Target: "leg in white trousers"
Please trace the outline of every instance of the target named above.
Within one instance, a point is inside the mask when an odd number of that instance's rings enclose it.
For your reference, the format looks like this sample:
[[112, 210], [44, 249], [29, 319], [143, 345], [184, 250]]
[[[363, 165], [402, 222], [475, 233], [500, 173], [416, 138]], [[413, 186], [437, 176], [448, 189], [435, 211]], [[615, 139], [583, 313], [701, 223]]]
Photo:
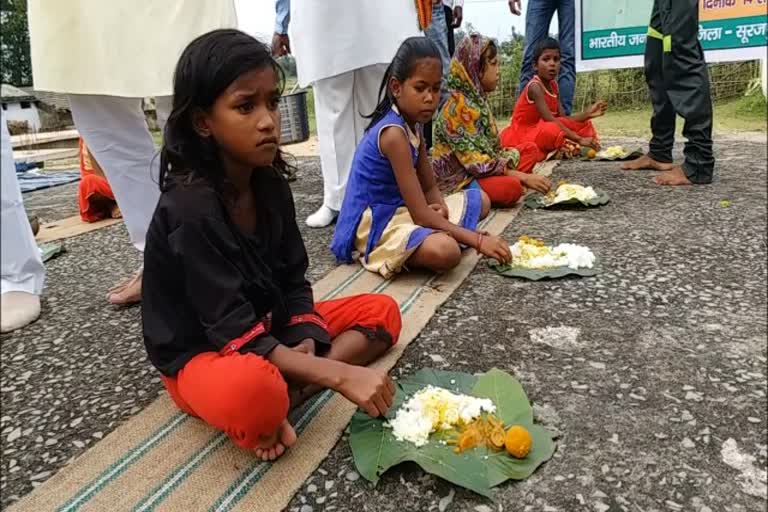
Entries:
[[[159, 158], [147, 125], [140, 98], [86, 95], [70, 95], [69, 100], [74, 122], [81, 136], [103, 170], [114, 194], [123, 216], [131, 241], [139, 251], [143, 251], [146, 233], [159, 197], [158, 178]], [[170, 104], [170, 97], [156, 98], [158, 126], [163, 130]]]
[[361, 140], [369, 120], [362, 117], [371, 113], [378, 103], [378, 93], [387, 65], [377, 64], [318, 81], [314, 85], [314, 89], [319, 150], [324, 184], [324, 203], [320, 210], [306, 220], [311, 227], [324, 227], [331, 223], [341, 207], [347, 180], [356, 147]]
[[[69, 95], [69, 102], [75, 124], [86, 144], [103, 170], [115, 196], [116, 201], [122, 213], [131, 241], [138, 250], [143, 252], [146, 234], [160, 194], [158, 185], [159, 167], [159, 158], [146, 122], [141, 98], [89, 95]], [[106, 298], [111, 304], [126, 305], [140, 301], [142, 273], [140, 269], [136, 274], [110, 290]], [[157, 126], [163, 131], [170, 109], [171, 97], [156, 97]]]
[[1, 332], [8, 332], [22, 327], [37, 319], [40, 313], [40, 296], [44, 284], [45, 270], [38, 247], [35, 241], [24, 209], [21, 191], [16, 176], [11, 143], [6, 121], [3, 117], [0, 121], [2, 159], [0, 172], [2, 176], [0, 229], [1, 235], [1, 263], [2, 263], [0, 292], [2, 301], [0, 314]]

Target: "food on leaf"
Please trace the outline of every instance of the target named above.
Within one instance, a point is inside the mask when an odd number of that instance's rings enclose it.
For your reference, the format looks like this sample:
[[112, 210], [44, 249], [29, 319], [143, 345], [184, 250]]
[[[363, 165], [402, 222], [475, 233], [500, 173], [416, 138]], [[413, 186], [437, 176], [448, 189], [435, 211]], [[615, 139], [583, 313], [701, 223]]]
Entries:
[[440, 430], [444, 431], [453, 429], [462, 424], [468, 424], [485, 412], [491, 413], [495, 411], [495, 406], [491, 400], [453, 393], [443, 388], [432, 386], [427, 386], [415, 394], [398, 409], [394, 418], [389, 423], [397, 440], [410, 442], [417, 446], [426, 444], [431, 433]]
[[566, 267], [574, 269], [583, 268], [593, 268], [596, 257], [588, 247], [566, 243], [555, 246], [548, 246], [541, 240], [534, 239], [523, 235], [515, 244], [510, 247], [512, 258], [512, 266], [531, 269], [545, 269], [561, 267]]

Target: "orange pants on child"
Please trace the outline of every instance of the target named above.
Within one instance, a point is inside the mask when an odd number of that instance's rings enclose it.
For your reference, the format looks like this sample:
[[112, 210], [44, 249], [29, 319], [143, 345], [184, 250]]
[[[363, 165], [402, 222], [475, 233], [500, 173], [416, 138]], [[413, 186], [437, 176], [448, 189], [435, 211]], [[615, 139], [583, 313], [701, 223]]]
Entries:
[[115, 201], [114, 195], [108, 182], [104, 177], [93, 174], [83, 174], [79, 183], [78, 198], [81, 219], [85, 222], [92, 223], [110, 217], [110, 210], [104, 207], [111, 201]]
[[[172, 399], [181, 410], [204, 421], [213, 427], [224, 432], [239, 446], [245, 449], [255, 448], [261, 436], [272, 434], [287, 417], [289, 405], [287, 384], [277, 368], [263, 357], [253, 354], [236, 352], [226, 355], [215, 352], [205, 352], [194, 357], [173, 377], [162, 376], [163, 382]], [[355, 329], [386, 336], [393, 344], [397, 342], [401, 327], [401, 319], [398, 304], [390, 296], [375, 294], [367, 294], [316, 303], [315, 310], [325, 321], [332, 340], [344, 332]]]
[[[562, 146], [566, 138], [565, 133], [556, 122], [539, 122], [535, 136], [535, 143], [542, 153], [547, 154], [552, 151], [559, 150]], [[583, 122], [576, 121], [565, 118], [558, 118], [564, 125], [581, 137], [588, 137], [593, 138], [598, 135], [591, 121], [588, 120]]]
[[[504, 176], [493, 176], [482, 178], [478, 178], [477, 182], [481, 189], [489, 196], [492, 206], [505, 208], [510, 207], [517, 203], [524, 194], [524, 188], [518, 177], [502, 175]], [[531, 142], [521, 144], [517, 149], [520, 155], [520, 159], [516, 170], [525, 173], [531, 173], [537, 162], [544, 160], [545, 157], [541, 155], [539, 150], [535, 143]]]

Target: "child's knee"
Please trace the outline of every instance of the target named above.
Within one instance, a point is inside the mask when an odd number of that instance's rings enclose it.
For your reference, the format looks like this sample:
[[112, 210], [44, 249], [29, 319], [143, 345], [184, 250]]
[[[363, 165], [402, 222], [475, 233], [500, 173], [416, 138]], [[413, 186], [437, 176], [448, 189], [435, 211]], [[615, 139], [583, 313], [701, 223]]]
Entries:
[[489, 196], [485, 191], [481, 190], [481, 208], [480, 219], [484, 219], [489, 215], [491, 208], [491, 200]]
[[496, 199], [498, 206], [503, 207], [511, 207], [515, 205], [523, 195], [523, 188], [521, 182], [517, 179], [510, 179], [505, 182], [505, 186], [500, 190]]
[[195, 383], [182, 382], [179, 390], [201, 419], [210, 425], [225, 432], [238, 446], [247, 449], [253, 449], [261, 437], [273, 433], [287, 417], [289, 406], [288, 387], [278, 369], [264, 358], [251, 354], [235, 354], [228, 356], [222, 356], [219, 362], [229, 363], [212, 365], [208, 369], [213, 373], [207, 380], [207, 386], [201, 386], [201, 382]]
[[395, 299], [387, 295], [378, 295], [378, 299], [377, 307], [380, 312], [381, 318], [381, 327], [388, 333], [391, 338], [391, 343], [395, 344], [399, 337], [402, 326], [401, 314], [399, 305]]
[[461, 251], [459, 246], [455, 239], [445, 234], [438, 234], [429, 236], [423, 248], [428, 253], [423, 256], [428, 261], [431, 269], [437, 272], [446, 272], [457, 266], [461, 260]]

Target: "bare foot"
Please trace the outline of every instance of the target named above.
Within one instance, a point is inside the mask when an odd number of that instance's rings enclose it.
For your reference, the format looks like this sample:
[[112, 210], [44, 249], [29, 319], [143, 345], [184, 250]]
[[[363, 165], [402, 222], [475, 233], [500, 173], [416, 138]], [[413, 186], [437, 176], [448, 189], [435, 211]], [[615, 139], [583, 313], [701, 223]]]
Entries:
[[110, 289], [107, 295], [108, 302], [114, 305], [129, 305], [137, 303], [141, 301], [141, 288], [143, 272], [144, 271], [140, 270], [129, 278]]
[[681, 166], [675, 166], [672, 170], [656, 176], [654, 178], [654, 182], [658, 185], [675, 186], [688, 185], [692, 185], [692, 183], [687, 177]]
[[257, 457], [264, 461], [273, 461], [285, 453], [286, 449], [290, 448], [297, 440], [296, 432], [286, 419], [272, 434], [261, 437], [255, 449], [256, 458]]
[[671, 163], [662, 163], [655, 160], [646, 154], [635, 160], [624, 163], [621, 167], [622, 170], [645, 170], [668, 171], [672, 170], [675, 166]]
[[110, 217], [113, 219], [120, 219], [122, 218], [122, 214], [120, 208], [115, 203], [110, 210]]

